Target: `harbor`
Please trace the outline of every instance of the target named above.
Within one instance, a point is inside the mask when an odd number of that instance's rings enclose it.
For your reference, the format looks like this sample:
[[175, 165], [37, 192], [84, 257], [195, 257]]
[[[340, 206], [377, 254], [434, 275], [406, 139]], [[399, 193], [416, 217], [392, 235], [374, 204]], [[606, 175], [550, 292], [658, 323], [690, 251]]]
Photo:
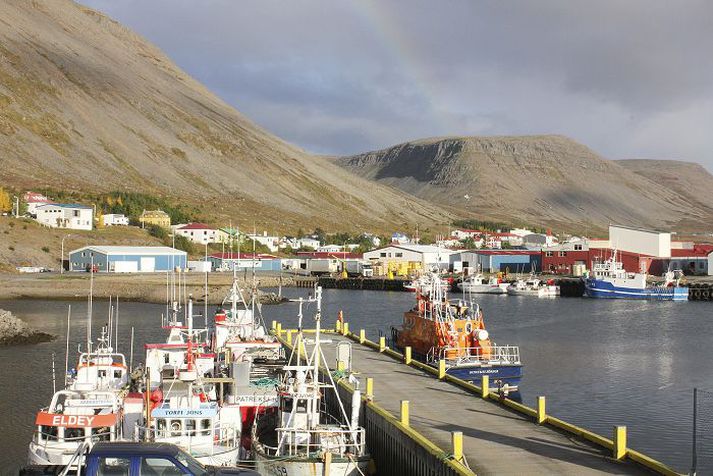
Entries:
[[[628, 446], [684, 472], [690, 462], [691, 388], [695, 386], [704, 387], [713, 375], [713, 369], [701, 368], [697, 348], [703, 353], [707, 322], [699, 320], [699, 315], [708, 305], [691, 303], [681, 310], [676, 303], [637, 303], [588, 299], [546, 300], [521, 297], [483, 296], [478, 300], [486, 314], [488, 328], [497, 339], [518, 343], [527, 361], [521, 391], [523, 404], [535, 409], [538, 395], [547, 396], [547, 413], [610, 439], [614, 426], [627, 426]], [[379, 332], [385, 335], [389, 327], [399, 323], [404, 310], [412, 305], [413, 295], [406, 293], [363, 291], [325, 290], [324, 311], [326, 325], [332, 329], [341, 309], [356, 336], [362, 327], [370, 340], [379, 343]], [[29, 352], [41, 356], [21, 373], [37, 376], [32, 386], [45, 390], [28, 395], [22, 387], [11, 389], [2, 405], [17, 408], [12, 423], [29, 432], [32, 412], [46, 401], [51, 390], [49, 367], [52, 352], [62, 356], [64, 343], [52, 342], [33, 347], [0, 349], [1, 356], [10, 363], [27, 359], [21, 352]], [[67, 303], [23, 300], [1, 304], [32, 324], [44, 323], [47, 331], [62, 335]], [[136, 327], [136, 342], [155, 342], [162, 333], [156, 324], [162, 305], [122, 302], [122, 325]], [[270, 306], [268, 315], [282, 323], [285, 329], [297, 327], [294, 305]], [[1, 442], [9, 449], [7, 465], [20, 465], [25, 457], [25, 446], [15, 440]], [[606, 365], [599, 365], [602, 349], [588, 337], [595, 334], [608, 345]], [[384, 401], [387, 384], [375, 375], [374, 393]], [[631, 373], [625, 365], [632, 351], [640, 355], [636, 372]], [[702, 445], [699, 454], [701, 466], [710, 461], [710, 451]], [[284, 289], [287, 297], [305, 296], [305, 289]], [[122, 331], [118, 344], [124, 349], [130, 342]], [[74, 302], [76, 314], [82, 315], [82, 303]], [[686, 348], [675, 353], [658, 349]], [[77, 333], [83, 333], [81, 319], [77, 325]], [[568, 355], [566, 362], [552, 356]], [[411, 416], [418, 419], [418, 413], [412, 409]], [[437, 379], [421, 374], [420, 379]], [[395, 361], [388, 365], [403, 365]], [[371, 376], [367, 370], [361, 376]]]

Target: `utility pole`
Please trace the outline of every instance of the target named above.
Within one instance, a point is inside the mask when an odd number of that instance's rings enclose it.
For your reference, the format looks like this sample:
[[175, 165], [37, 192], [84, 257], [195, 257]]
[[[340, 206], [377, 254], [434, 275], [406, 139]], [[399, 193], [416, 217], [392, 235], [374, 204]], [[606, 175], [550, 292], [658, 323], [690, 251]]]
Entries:
[[71, 236], [71, 234], [66, 234], [61, 240], [61, 251], [60, 270], [60, 274], [63, 274], [64, 268], [63, 264], [64, 252], [64, 241], [66, 238]]

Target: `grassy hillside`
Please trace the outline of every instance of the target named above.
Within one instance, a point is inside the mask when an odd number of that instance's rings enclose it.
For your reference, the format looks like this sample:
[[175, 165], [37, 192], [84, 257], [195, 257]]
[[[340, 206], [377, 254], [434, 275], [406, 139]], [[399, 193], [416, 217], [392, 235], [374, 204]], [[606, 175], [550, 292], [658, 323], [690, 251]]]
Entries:
[[495, 221], [505, 221], [574, 231], [580, 233], [604, 230], [610, 222], [661, 228], [701, 229], [708, 227], [713, 215], [713, 188], [705, 181], [689, 181], [685, 183], [691, 193], [683, 193], [680, 187], [663, 187], [658, 178], [635, 172], [617, 162], [604, 159], [583, 145], [562, 136], [454, 137], [429, 139], [401, 144], [387, 149], [336, 159], [338, 164], [377, 183], [393, 186], [451, 210], [457, 214], [467, 214]]
[[158, 49], [128, 29], [97, 12], [67, 0], [45, 2], [10, 0], [0, 3], [0, 154], [4, 163], [0, 170], [0, 183], [19, 189], [44, 188], [97, 193], [116, 191], [138, 192], [168, 198], [205, 211], [207, 215], [225, 218], [249, 226], [296, 229], [306, 223], [328, 227], [384, 229], [392, 224], [446, 222], [450, 217], [438, 207], [350, 174], [324, 158], [313, 156], [264, 131], [233, 109], [180, 69]]

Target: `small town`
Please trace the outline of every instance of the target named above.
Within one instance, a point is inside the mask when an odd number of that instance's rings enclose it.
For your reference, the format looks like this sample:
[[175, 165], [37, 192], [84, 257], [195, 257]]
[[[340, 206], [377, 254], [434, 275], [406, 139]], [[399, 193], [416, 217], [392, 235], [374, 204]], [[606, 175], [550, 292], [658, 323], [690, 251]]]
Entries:
[[713, 475], [713, 135], [713, 61], [707, 47], [713, 40], [713, 4], [686, 0], [679, 2], [483, 2], [332, 1], [4, 0], [0, 3], [0, 373], [7, 383], [0, 394], [0, 476], [262, 476]]

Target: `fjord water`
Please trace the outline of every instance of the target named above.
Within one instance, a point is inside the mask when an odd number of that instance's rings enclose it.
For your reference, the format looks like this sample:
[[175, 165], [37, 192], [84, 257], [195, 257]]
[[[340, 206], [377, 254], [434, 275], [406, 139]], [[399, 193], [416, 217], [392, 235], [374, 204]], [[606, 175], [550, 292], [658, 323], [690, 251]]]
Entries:
[[[525, 372], [521, 391], [524, 403], [533, 406], [537, 395], [546, 395], [548, 413], [607, 436], [611, 435], [613, 425], [627, 425], [630, 446], [685, 472], [690, 468], [693, 387], [713, 390], [713, 350], [710, 345], [713, 332], [713, 304], [704, 302], [671, 303], [667, 302], [620, 301], [567, 298], [553, 299], [501, 296], [480, 296], [478, 300], [484, 311], [487, 327], [496, 344], [516, 344], [520, 346]], [[0, 474], [22, 464], [26, 457], [26, 446], [33, 430], [34, 411], [48, 404], [52, 393], [51, 363], [54, 352], [58, 387], [63, 375], [67, 307], [68, 301], [0, 301], [0, 307], [11, 311], [35, 327], [60, 336], [57, 341], [37, 345], [0, 348], [0, 372], [3, 382], [0, 395]], [[343, 310], [353, 332], [363, 327], [372, 339], [382, 330], [388, 337], [390, 325], [399, 325], [403, 312], [413, 305], [413, 296], [407, 293], [363, 291], [325, 290], [323, 316], [327, 327], [333, 327], [338, 311]], [[135, 328], [135, 365], [143, 360], [143, 343], [159, 341], [166, 337], [160, 326], [160, 314], [166, 310], [164, 305], [121, 302], [119, 323], [119, 349], [129, 357], [130, 326]], [[699, 474], [713, 473], [713, 399], [702, 398], [701, 415], [702, 432], [699, 443]], [[86, 303], [72, 302], [71, 362], [75, 359], [77, 346], [85, 337]], [[276, 318], [292, 328], [296, 323], [296, 304], [261, 307], [267, 323]], [[95, 337], [107, 316], [108, 302], [95, 302], [93, 327]], [[286, 289], [286, 296], [307, 296], [308, 290]], [[313, 304], [306, 313], [305, 327], [312, 327]], [[443, 411], [463, 411], [455, 408]]]

